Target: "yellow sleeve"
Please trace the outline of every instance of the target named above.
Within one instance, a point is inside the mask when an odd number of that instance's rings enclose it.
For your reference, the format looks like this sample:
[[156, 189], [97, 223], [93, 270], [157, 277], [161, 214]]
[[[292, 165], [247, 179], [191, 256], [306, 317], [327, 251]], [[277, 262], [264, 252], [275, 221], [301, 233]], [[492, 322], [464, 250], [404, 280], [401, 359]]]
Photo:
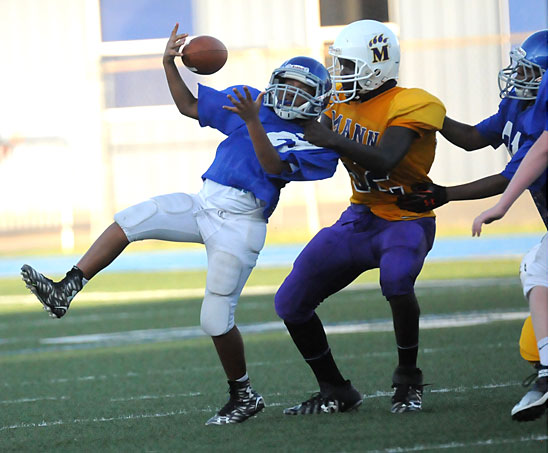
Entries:
[[387, 127], [396, 126], [406, 127], [414, 130], [422, 136], [426, 133], [441, 129], [446, 112], [444, 105], [438, 98], [421, 89], [405, 89], [396, 95], [391, 104], [388, 114], [389, 121]]

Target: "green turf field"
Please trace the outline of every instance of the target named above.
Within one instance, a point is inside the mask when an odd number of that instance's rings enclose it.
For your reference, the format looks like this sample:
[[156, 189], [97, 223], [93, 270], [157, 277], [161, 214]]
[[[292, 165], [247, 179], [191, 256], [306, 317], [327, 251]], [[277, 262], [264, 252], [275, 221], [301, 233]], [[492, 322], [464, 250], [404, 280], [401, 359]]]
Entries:
[[345, 376], [364, 394], [364, 403], [356, 413], [297, 417], [282, 416], [282, 408], [299, 403], [317, 389], [313, 378], [273, 311], [273, 291], [288, 269], [255, 270], [250, 283], [257, 294], [243, 296], [237, 311], [237, 322], [242, 329], [253, 386], [265, 397], [267, 407], [261, 414], [241, 425], [204, 427], [204, 421], [226, 402], [227, 387], [210, 339], [200, 334], [198, 323], [200, 296], [177, 292], [182, 288], [198, 288], [205, 282], [203, 273], [99, 275], [74, 302], [67, 316], [61, 320], [50, 320], [18, 280], [0, 280], [0, 364], [3, 391], [0, 400], [0, 451], [73, 451], [306, 452], [406, 452], [413, 451], [516, 452], [547, 451], [547, 416], [531, 423], [514, 423], [508, 413], [525, 392], [520, 383], [533, 369], [519, 357], [517, 341], [526, 307], [517, 278], [517, 262], [429, 263], [422, 274], [417, 291], [422, 310], [421, 348], [419, 362], [430, 390], [425, 395], [423, 413], [390, 415], [391, 375], [397, 361], [389, 307], [376, 288], [376, 274], [361, 277], [361, 286], [335, 295], [318, 310], [326, 324], [333, 352]]

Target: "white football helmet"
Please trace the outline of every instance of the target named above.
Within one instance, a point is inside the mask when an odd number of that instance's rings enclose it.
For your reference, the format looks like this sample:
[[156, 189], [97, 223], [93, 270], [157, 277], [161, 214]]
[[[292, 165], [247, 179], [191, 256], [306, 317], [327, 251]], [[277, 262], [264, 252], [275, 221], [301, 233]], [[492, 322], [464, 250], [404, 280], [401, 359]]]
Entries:
[[[343, 28], [336, 38], [328, 53], [332, 56], [332, 65], [329, 69], [335, 90], [333, 102], [338, 103], [353, 99], [360, 94], [376, 89], [389, 80], [393, 79], [397, 80], [398, 76], [400, 57], [400, 47], [396, 36], [387, 26], [380, 22], [372, 20], [361, 20], [352, 23]], [[354, 71], [343, 67], [342, 60], [349, 60], [354, 66]]]

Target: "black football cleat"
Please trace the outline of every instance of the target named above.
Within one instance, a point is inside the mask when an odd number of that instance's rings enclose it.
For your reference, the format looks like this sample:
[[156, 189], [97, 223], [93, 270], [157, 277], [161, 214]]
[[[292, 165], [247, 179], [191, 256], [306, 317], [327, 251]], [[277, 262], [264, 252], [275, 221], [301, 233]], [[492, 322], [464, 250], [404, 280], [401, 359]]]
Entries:
[[224, 407], [221, 409], [204, 424], [209, 425], [219, 425], [241, 423], [245, 421], [265, 408], [265, 404], [262, 396], [252, 389], [249, 378], [244, 382], [228, 381], [230, 398]]
[[313, 394], [311, 398], [295, 406], [283, 410], [283, 414], [288, 415], [303, 415], [329, 413], [330, 414], [340, 412], [348, 412], [358, 408], [363, 403], [362, 395], [354, 388], [349, 379], [344, 386], [337, 387], [326, 385], [326, 390]]
[[391, 413], [395, 413], [416, 412], [421, 411], [422, 407], [423, 387], [424, 388], [422, 371], [417, 368], [408, 368], [398, 366], [394, 372], [392, 378], [393, 381], [392, 388], [396, 389], [391, 401], [392, 402]]
[[43, 305], [45, 310], [49, 312], [50, 316], [54, 318], [60, 318], [65, 315], [71, 302], [75, 296], [83, 287], [83, 276], [81, 270], [74, 266], [60, 282], [54, 282], [43, 275], [30, 266], [25, 264], [21, 269], [22, 278], [25, 283], [27, 288], [34, 294]]
[[524, 386], [529, 386], [535, 378], [536, 380], [530, 389], [514, 407], [511, 412], [512, 419], [518, 421], [531, 421], [540, 418], [546, 411], [548, 404], [548, 366], [536, 365], [537, 372], [527, 378], [524, 382]]

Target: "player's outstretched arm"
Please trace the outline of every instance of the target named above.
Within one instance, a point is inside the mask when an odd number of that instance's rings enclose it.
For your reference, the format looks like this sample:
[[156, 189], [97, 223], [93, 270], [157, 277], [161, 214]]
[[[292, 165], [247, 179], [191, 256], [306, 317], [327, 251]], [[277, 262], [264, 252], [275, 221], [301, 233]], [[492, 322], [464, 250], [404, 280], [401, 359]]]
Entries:
[[437, 208], [451, 201], [482, 199], [503, 193], [509, 181], [499, 173], [491, 176], [467, 183], [455, 186], [447, 187], [442, 186], [432, 183], [425, 182], [412, 185], [412, 192], [398, 197], [396, 204], [402, 209], [419, 213], [427, 212]]
[[198, 111], [197, 100], [190, 91], [181, 77], [174, 60], [176, 56], [183, 56], [179, 49], [183, 46], [188, 35], [187, 33], [177, 34], [179, 24], [176, 24], [169, 37], [163, 57], [163, 64], [170, 92], [175, 103], [181, 114], [191, 118], [198, 119]]
[[484, 178], [460, 185], [447, 187], [446, 190], [448, 201], [471, 200], [486, 198], [500, 194], [505, 190], [509, 182], [509, 180], [500, 174], [495, 174]]
[[453, 144], [467, 151], [471, 151], [483, 148], [490, 144], [486, 138], [479, 132], [475, 126], [470, 125], [456, 121], [448, 117], [445, 117], [443, 126], [440, 132], [445, 138]]
[[242, 118], [246, 125], [258, 160], [264, 171], [269, 174], [280, 174], [285, 171], [289, 171], [290, 167], [286, 162], [282, 161], [279, 154], [270, 141], [260, 120], [259, 116], [259, 112], [265, 92], [261, 92], [254, 101], [247, 86], [243, 86], [244, 96], [237, 88], [233, 88], [234, 96], [228, 94], [228, 99], [232, 102], [233, 106], [223, 106], [224, 109], [231, 111], [237, 114]]
[[394, 169], [407, 153], [412, 143], [418, 136], [416, 132], [408, 128], [397, 126], [388, 127], [377, 146], [364, 145], [332, 131], [327, 120], [323, 117], [321, 122], [315, 121], [309, 121], [304, 124], [304, 138], [309, 142], [317, 146], [333, 150], [342, 156], [352, 160], [367, 170], [380, 174], [385, 174]]
[[548, 134], [545, 130], [530, 149], [523, 159], [512, 179], [498, 202], [491, 208], [483, 212], [475, 218], [472, 227], [472, 236], [479, 236], [481, 233], [482, 225], [501, 219], [521, 194], [525, 190], [544, 172], [548, 165]]

